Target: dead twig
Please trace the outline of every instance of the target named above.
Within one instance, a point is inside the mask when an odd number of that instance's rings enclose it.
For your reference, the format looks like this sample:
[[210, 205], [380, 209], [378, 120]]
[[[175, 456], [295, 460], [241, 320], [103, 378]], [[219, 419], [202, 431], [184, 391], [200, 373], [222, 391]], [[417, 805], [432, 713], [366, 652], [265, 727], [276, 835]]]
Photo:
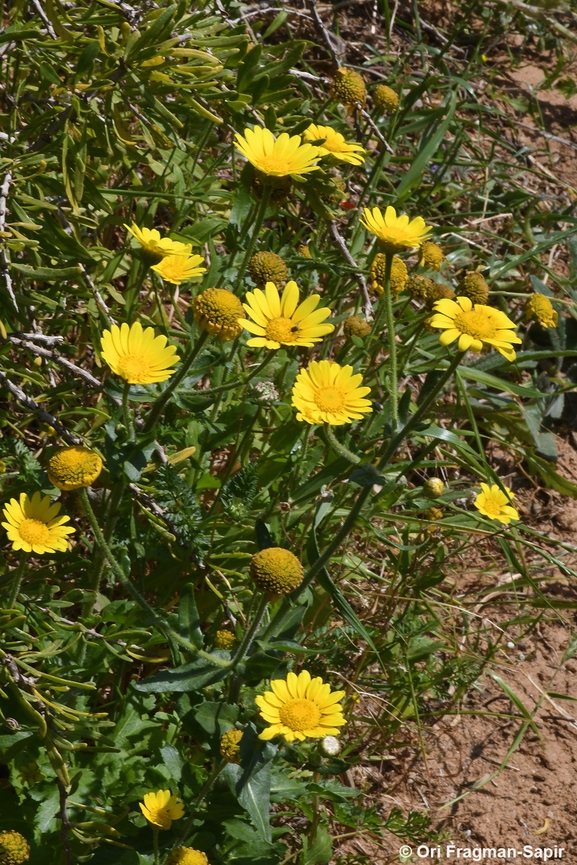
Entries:
[[[6, 288], [7, 292], [17, 313], [19, 309], [13, 289], [12, 282], [9, 271], [9, 262], [4, 247], [0, 251], [0, 269]], [[0, 232], [4, 232], [7, 209], [7, 200], [12, 179], [12, 172], [7, 172], [0, 190]]]
[[362, 292], [364, 299], [364, 305], [363, 309], [366, 320], [372, 320], [373, 316], [373, 309], [365, 277], [350, 253], [343, 238], [339, 232], [335, 221], [331, 220], [329, 223], [331, 233], [339, 247], [344, 257], [352, 268], [354, 268], [356, 277]]
[[0, 371], [0, 384], [4, 386], [23, 406], [31, 411], [42, 421], [52, 426], [67, 443], [73, 445], [83, 445], [82, 439], [74, 434], [68, 431], [55, 416], [46, 411], [32, 398], [25, 393], [22, 388], [15, 384], [7, 377], [5, 372]]
[[83, 380], [93, 388], [97, 390], [102, 390], [103, 384], [90, 373], [70, 361], [55, 351], [38, 346], [29, 340], [20, 338], [10, 333], [6, 339], [13, 344], [24, 348], [36, 355], [55, 362]]

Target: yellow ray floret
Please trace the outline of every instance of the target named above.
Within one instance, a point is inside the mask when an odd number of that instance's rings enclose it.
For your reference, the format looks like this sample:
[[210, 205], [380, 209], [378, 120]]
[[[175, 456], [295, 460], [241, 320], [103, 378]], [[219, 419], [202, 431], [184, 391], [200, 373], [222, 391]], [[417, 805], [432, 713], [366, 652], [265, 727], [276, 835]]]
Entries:
[[292, 405], [298, 410], [297, 419], [312, 424], [327, 423], [331, 425], [342, 425], [356, 419], [362, 419], [363, 414], [372, 412], [371, 402], [364, 398], [370, 391], [370, 387], [362, 386], [362, 374], [354, 374], [350, 364], [343, 367], [336, 363], [325, 360], [311, 362], [307, 369], [300, 370], [292, 390]]
[[274, 177], [282, 177], [291, 176], [297, 178], [318, 168], [317, 162], [320, 156], [319, 148], [307, 143], [303, 143], [300, 135], [290, 136], [284, 132], [276, 139], [271, 131], [257, 126], [253, 129], [246, 128], [243, 136], [238, 133], [235, 135], [237, 147], [244, 157], [261, 173]]
[[508, 487], [504, 487], [505, 492], [496, 484], [490, 486], [484, 483], [480, 483], [482, 492], [478, 494], [474, 502], [475, 507], [484, 515], [491, 519], [497, 520], [506, 525], [510, 523], [511, 519], [516, 520], [520, 519], [517, 510], [511, 506], [511, 501], [515, 496]]
[[71, 519], [65, 515], [59, 516], [61, 504], [52, 502], [49, 496], [43, 496], [37, 490], [31, 498], [25, 493], [20, 494], [19, 500], [12, 498], [2, 511], [6, 521], [1, 524], [6, 530], [13, 549], [41, 554], [68, 550], [67, 535], [75, 532], [74, 527], [65, 525]]
[[384, 244], [393, 251], [396, 249], [420, 247], [432, 230], [432, 226], [427, 226], [423, 218], [419, 216], [411, 220], [407, 215], [397, 216], [395, 207], [387, 206], [384, 215], [378, 207], [364, 209], [361, 223]]
[[319, 153], [321, 157], [331, 156], [336, 160], [354, 165], [361, 165], [365, 160], [365, 149], [357, 142], [348, 143], [342, 134], [338, 132], [331, 127], [312, 124], [303, 132], [303, 137], [306, 142], [316, 143], [319, 148]]
[[479, 353], [485, 343], [494, 347], [510, 361], [515, 360], [516, 355], [512, 345], [523, 342], [513, 331], [516, 326], [502, 311], [480, 304], [474, 305], [468, 297], [458, 297], [454, 300], [446, 298], [436, 301], [434, 305], [435, 314], [429, 321], [429, 326], [444, 330], [439, 338], [442, 345], [448, 345], [458, 339], [458, 347], [460, 351], [471, 350]]
[[166, 830], [171, 829], [172, 821], [182, 817], [184, 813], [184, 805], [168, 790], [160, 790], [158, 791], [145, 794], [144, 799], [144, 803], [139, 803], [142, 812], [147, 820], [152, 824]]
[[167, 282], [179, 285], [205, 272], [204, 259], [199, 255], [193, 255], [187, 256], [179, 254], [165, 256], [164, 258], [150, 268], [156, 272]]
[[138, 227], [134, 222], [131, 226], [124, 224], [124, 226], [137, 240], [146, 251], [162, 257], [173, 255], [178, 255], [189, 256], [193, 245], [183, 243], [179, 241], [174, 241], [168, 238], [162, 238], [158, 230]]
[[339, 735], [339, 728], [346, 723], [340, 703], [345, 694], [344, 690], [331, 692], [330, 685], [323, 682], [321, 677], [311, 678], [309, 671], [303, 670], [298, 676], [291, 671], [285, 679], [271, 680], [272, 691], [267, 691], [264, 695], [255, 697], [261, 716], [269, 725], [258, 737], [266, 741], [282, 734], [289, 743], [298, 740], [303, 741], [307, 738], [322, 738], [328, 735]]
[[143, 329], [138, 321], [130, 326], [125, 322], [119, 327], [113, 324], [110, 330], [104, 331], [101, 338], [102, 356], [114, 373], [122, 377], [130, 384], [148, 384], [165, 381], [176, 371], [171, 368], [179, 359], [174, 346], [167, 344], [167, 338], [163, 335], [155, 336], [153, 327]]
[[274, 283], [268, 281], [264, 291], [257, 288], [252, 292], [247, 292], [244, 308], [253, 321], [239, 318], [239, 324], [256, 336], [248, 340], [247, 345], [254, 347], [266, 347], [270, 349], [278, 349], [283, 345], [312, 346], [334, 330], [334, 325], [325, 322], [331, 311], [328, 307], [317, 308], [321, 298], [317, 295], [311, 295], [299, 304], [299, 290], [295, 281], [289, 281], [284, 289], [281, 297]]

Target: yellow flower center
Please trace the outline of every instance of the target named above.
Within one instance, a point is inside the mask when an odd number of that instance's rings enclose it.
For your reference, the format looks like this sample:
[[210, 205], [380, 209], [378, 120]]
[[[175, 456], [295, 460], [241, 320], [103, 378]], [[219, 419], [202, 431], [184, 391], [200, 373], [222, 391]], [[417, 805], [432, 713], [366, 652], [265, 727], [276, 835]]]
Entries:
[[180, 261], [176, 260], [169, 261], [167, 256], [164, 260], [162, 274], [165, 280], [170, 282], [173, 278], [179, 280], [186, 274], [187, 267], [186, 266], [186, 260], [183, 256]]
[[281, 723], [294, 731], [303, 731], [314, 728], [318, 725], [321, 719], [321, 713], [316, 704], [309, 700], [305, 699], [292, 699], [283, 705], [279, 712], [279, 716]]
[[160, 826], [160, 828], [167, 830], [171, 828], [172, 823], [172, 819], [169, 814], [165, 809], [160, 809], [151, 813], [154, 823]]
[[124, 355], [119, 362], [119, 367], [123, 378], [135, 381], [146, 379], [150, 372], [150, 365], [142, 355]]
[[483, 506], [486, 512], [491, 515], [495, 517], [500, 516], [501, 512], [502, 505], [495, 500], [494, 498], [487, 496], [483, 502]]
[[50, 531], [46, 523], [34, 518], [26, 518], [19, 524], [18, 531], [22, 540], [32, 545], [46, 545], [50, 540]]
[[288, 167], [286, 159], [273, 154], [271, 155], [258, 157], [258, 166], [261, 171], [267, 174], [271, 174], [284, 175], [288, 173]]
[[346, 405], [345, 393], [339, 388], [332, 386], [328, 386], [315, 392], [315, 402], [317, 406], [321, 411], [330, 412], [336, 412], [344, 409]]
[[267, 324], [266, 337], [277, 342], [294, 342], [297, 338], [299, 334], [299, 326], [289, 318], [281, 317], [272, 320]]
[[497, 337], [497, 328], [494, 323], [492, 317], [488, 316], [486, 311], [476, 310], [474, 308], [467, 312], [461, 312], [456, 315], [454, 319], [454, 327], [462, 333], [473, 337], [480, 340], [493, 339]]

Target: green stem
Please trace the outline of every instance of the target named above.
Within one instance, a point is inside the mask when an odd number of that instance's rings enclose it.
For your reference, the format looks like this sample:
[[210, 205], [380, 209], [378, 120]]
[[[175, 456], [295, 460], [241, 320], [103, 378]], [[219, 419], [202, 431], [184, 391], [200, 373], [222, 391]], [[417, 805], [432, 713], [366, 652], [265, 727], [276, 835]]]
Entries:
[[239, 269], [234, 288], [236, 294], [241, 284], [249, 262], [252, 256], [255, 246], [266, 212], [272, 191], [272, 186], [263, 186], [262, 197], [254, 217], [254, 225], [252, 234], [250, 239], [241, 265]]
[[80, 493], [87, 517], [96, 541], [101, 548], [115, 576], [127, 590], [133, 598], [150, 616], [165, 636], [172, 639], [192, 654], [202, 657], [217, 666], [229, 667], [230, 663], [207, 653], [199, 649], [189, 641], [182, 637], [165, 622], [151, 606], [136, 588], [125, 574], [111, 550], [100, 528], [85, 488]]
[[214, 388], [198, 391], [199, 395], [204, 396], [211, 396], [225, 392], [230, 389], [245, 385], [260, 373], [265, 366], [269, 363], [272, 358], [274, 353], [270, 351], [262, 362], [244, 379], [237, 379]]
[[151, 409], [147, 420], [143, 428], [144, 433], [150, 431], [155, 425], [160, 415], [173, 392], [183, 380], [203, 346], [209, 334], [205, 331], [199, 337], [186, 356], [178, 370], [171, 379], [168, 385], [159, 398], [156, 400]]
[[352, 463], [357, 464], [361, 462], [361, 458], [352, 452], [341, 443], [337, 439], [331, 425], [326, 423], [323, 428], [324, 433], [327, 443], [331, 449]]
[[159, 829], [153, 826], [153, 836], [154, 858], [154, 865], [159, 865], [159, 858], [158, 841]]
[[253, 620], [244, 635], [241, 643], [231, 662], [233, 669], [237, 667], [242, 661], [248, 652], [249, 652], [257, 632], [260, 627], [269, 602], [269, 596], [265, 593], [261, 598]]
[[[93, 572], [90, 581], [90, 588], [91, 592], [82, 607], [82, 616], [89, 616], [92, 612], [95, 600], [100, 590], [100, 585], [106, 561], [101, 549], [94, 557], [94, 563]], [[106, 541], [109, 542], [111, 536], [116, 522], [118, 518], [118, 506], [122, 497], [125, 483], [121, 480], [116, 482], [113, 486], [110, 493], [108, 504], [106, 510], [106, 521], [103, 534]], [[93, 591], [94, 597], [91, 596]]]
[[129, 400], [130, 383], [125, 382], [123, 390], [122, 403], [123, 414], [125, 427], [128, 433], [130, 442], [135, 441], [136, 436], [135, 433], [134, 421], [130, 411]]
[[163, 865], [166, 865], [166, 862], [175, 849], [181, 846], [187, 837], [194, 821], [198, 816], [198, 807], [202, 802], [206, 795], [211, 789], [214, 783], [227, 764], [227, 760], [223, 758], [220, 762], [215, 765], [211, 773], [192, 804], [192, 813], [186, 822], [180, 835], [167, 855]]
[[[312, 564], [298, 589], [292, 593], [292, 599], [297, 598], [310, 584], [315, 576], [328, 562], [352, 529], [371, 491], [372, 487], [365, 487], [361, 492], [341, 527], [333, 539], [316, 561]], [[453, 358], [448, 367], [431, 392], [423, 401], [403, 429], [398, 432], [390, 441], [378, 464], [376, 469], [382, 469], [390, 459], [400, 445], [421, 420], [433, 402], [453, 373], [464, 356], [465, 352], [459, 352]], [[264, 634], [264, 639], [270, 637], [274, 632], [275, 619], [282, 617], [291, 603], [286, 597]]]
[[385, 251], [385, 278], [384, 293], [383, 297], [385, 305], [385, 311], [387, 326], [389, 349], [389, 393], [390, 397], [392, 428], [394, 433], [397, 429], [398, 423], [397, 356], [395, 324], [393, 313], [390, 279], [394, 252]]
[[28, 558], [28, 553], [22, 552], [19, 564], [13, 579], [12, 588], [8, 602], [8, 608], [12, 609], [17, 599], [21, 587], [25, 572], [26, 565]]

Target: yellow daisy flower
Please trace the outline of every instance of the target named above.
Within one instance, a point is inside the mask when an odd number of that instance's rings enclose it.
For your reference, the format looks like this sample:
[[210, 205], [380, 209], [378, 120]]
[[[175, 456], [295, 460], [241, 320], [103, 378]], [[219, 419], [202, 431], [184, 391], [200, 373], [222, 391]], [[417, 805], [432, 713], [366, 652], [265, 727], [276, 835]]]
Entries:
[[253, 321], [239, 318], [239, 324], [256, 336], [248, 340], [247, 345], [253, 347], [266, 347], [270, 349], [279, 349], [282, 345], [312, 346], [334, 330], [334, 325], [325, 322], [331, 311], [328, 307], [317, 308], [321, 297], [315, 294], [308, 297], [299, 306], [299, 290], [295, 281], [289, 281], [284, 289], [281, 297], [274, 283], [267, 281], [264, 292], [258, 288], [246, 294], [247, 303], [242, 305]]
[[318, 168], [317, 161], [320, 156], [319, 148], [307, 143], [303, 143], [300, 135], [291, 136], [287, 133], [283, 133], [276, 139], [271, 131], [258, 126], [253, 129], [245, 128], [244, 138], [240, 133], [235, 134], [237, 147], [245, 158], [259, 171], [263, 174], [275, 177], [283, 177], [290, 176], [300, 180], [303, 174], [313, 171]]
[[158, 791], [145, 794], [144, 799], [144, 803], [139, 803], [139, 806], [146, 819], [153, 825], [166, 830], [170, 829], [173, 820], [180, 819], [184, 813], [184, 805], [168, 790], [160, 790]]
[[153, 327], [143, 329], [138, 321], [130, 326], [126, 322], [119, 327], [113, 324], [110, 330], [105, 330], [101, 337], [102, 356], [114, 373], [122, 377], [130, 384], [148, 384], [165, 381], [176, 371], [171, 368], [179, 359], [175, 347], [167, 344], [167, 339], [163, 334], [155, 337]]
[[458, 347], [460, 351], [470, 350], [480, 353], [484, 343], [491, 345], [510, 361], [515, 360], [516, 354], [511, 344], [523, 342], [512, 330], [517, 326], [501, 311], [482, 304], [473, 305], [471, 299], [458, 296], [455, 300], [444, 298], [435, 302], [434, 307], [435, 313], [428, 322], [431, 327], [445, 330], [439, 337], [441, 344], [446, 346], [458, 338]]
[[49, 479], [53, 485], [62, 490], [72, 490], [90, 486], [100, 475], [103, 465], [100, 456], [93, 451], [82, 446], [71, 446], [57, 451], [49, 460], [47, 472]]
[[60, 503], [52, 503], [50, 496], [43, 496], [37, 490], [30, 499], [26, 493], [20, 493], [19, 500], [12, 498], [2, 511], [6, 521], [1, 524], [6, 530], [13, 549], [41, 554], [68, 550], [67, 535], [75, 532], [74, 527], [63, 525], [71, 520], [67, 515], [58, 516], [61, 508]]
[[350, 364], [343, 367], [336, 363], [322, 360], [311, 362], [307, 369], [300, 370], [292, 390], [292, 405], [298, 409], [297, 419], [311, 423], [327, 423], [331, 425], [342, 425], [356, 419], [362, 419], [364, 413], [372, 412], [371, 402], [364, 398], [370, 391], [370, 387], [361, 387], [362, 378], [361, 374], [354, 374]]
[[260, 733], [259, 739], [267, 741], [278, 735], [284, 735], [286, 741], [291, 742], [298, 740], [303, 741], [307, 738], [322, 738], [328, 735], [339, 735], [339, 728], [346, 723], [342, 713], [342, 707], [339, 702], [345, 695], [344, 691], [331, 692], [330, 685], [324, 683], [321, 677], [312, 678], [308, 671], [302, 670], [298, 676], [292, 672], [288, 673], [286, 680], [279, 679], [270, 681], [272, 690], [255, 697], [261, 716], [270, 726]]
[[145, 228], [139, 228], [133, 221], [132, 226], [124, 224], [124, 226], [136, 239], [140, 243], [144, 250], [160, 257], [178, 255], [189, 256], [192, 248], [192, 244], [187, 244], [167, 238], [162, 238], [158, 230]]
[[511, 490], [505, 486], [504, 489], [506, 493], [496, 484], [490, 486], [484, 483], [480, 483], [482, 492], [478, 494], [474, 502], [475, 507], [484, 515], [491, 519], [495, 519], [506, 525], [510, 523], [511, 519], [516, 520], [520, 519], [518, 512], [510, 503], [514, 496]]
[[378, 207], [364, 209], [361, 223], [383, 243], [391, 251], [395, 251], [401, 248], [416, 248], [420, 246], [432, 230], [432, 226], [427, 226], [423, 218], [419, 216], [411, 220], [407, 215], [397, 216], [395, 207], [387, 206], [384, 215]]
[[204, 267], [204, 259], [199, 255], [194, 255], [186, 256], [182, 254], [172, 254], [166, 256], [159, 262], [150, 268], [158, 273], [165, 281], [178, 285], [206, 272], [206, 267]]
[[208, 865], [208, 859], [205, 853], [189, 847], [178, 847], [171, 855], [167, 861], [167, 865]]
[[548, 297], [539, 293], [535, 293], [529, 297], [526, 303], [525, 310], [525, 319], [528, 321], [532, 320], [538, 322], [543, 328], [556, 328], [558, 324], [558, 314]]
[[30, 847], [26, 839], [18, 832], [14, 830], [10, 830], [0, 832], [0, 862], [3, 865], [20, 865], [29, 860], [30, 854]]
[[365, 160], [365, 150], [358, 142], [347, 143], [343, 135], [335, 130], [331, 127], [312, 124], [303, 132], [303, 137], [306, 142], [312, 143], [316, 143], [319, 149], [319, 155], [322, 157], [331, 156], [339, 162], [345, 162], [355, 165], [361, 165]]

